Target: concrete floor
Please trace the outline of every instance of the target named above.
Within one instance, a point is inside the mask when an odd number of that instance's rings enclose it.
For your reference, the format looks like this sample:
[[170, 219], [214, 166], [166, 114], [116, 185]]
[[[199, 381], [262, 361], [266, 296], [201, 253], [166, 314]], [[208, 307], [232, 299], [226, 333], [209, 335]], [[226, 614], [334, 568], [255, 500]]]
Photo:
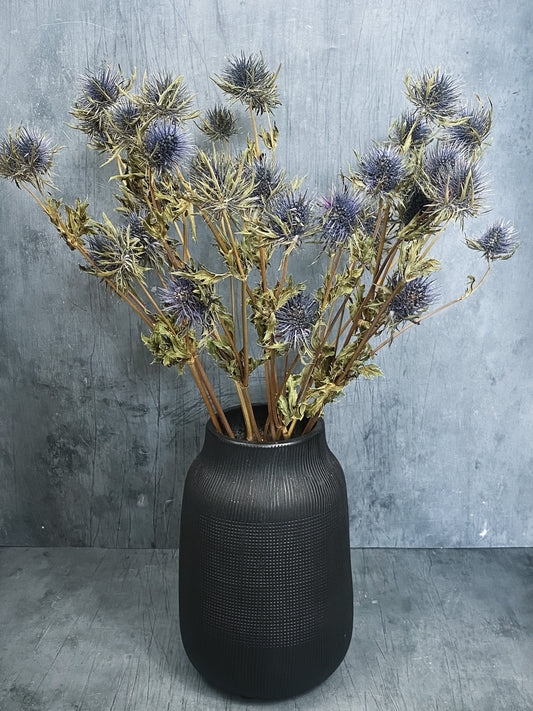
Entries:
[[63, 548], [0, 548], [0, 710], [7, 711], [253, 711], [267, 707], [282, 711], [533, 711], [533, 549], [361, 549], [353, 550], [355, 610], [354, 638], [344, 663], [322, 686], [303, 696], [287, 701], [267, 704], [226, 697], [209, 687], [189, 664], [180, 643], [177, 614], [177, 553], [169, 550], [115, 550]]

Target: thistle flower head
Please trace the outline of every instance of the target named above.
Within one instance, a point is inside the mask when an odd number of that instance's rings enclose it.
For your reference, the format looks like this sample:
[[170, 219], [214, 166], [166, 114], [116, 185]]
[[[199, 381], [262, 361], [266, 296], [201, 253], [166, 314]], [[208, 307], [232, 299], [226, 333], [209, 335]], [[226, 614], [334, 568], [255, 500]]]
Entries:
[[139, 106], [129, 98], [122, 96], [111, 108], [108, 113], [110, 126], [119, 134], [129, 136], [133, 136], [139, 123], [141, 112]]
[[318, 231], [319, 226], [314, 217], [310, 200], [305, 195], [292, 192], [282, 193], [271, 202], [270, 209], [269, 227], [275, 236], [275, 241], [288, 246], [297, 247], [306, 239]]
[[445, 123], [455, 116], [460, 109], [461, 93], [457, 80], [452, 76], [437, 69], [432, 72], [426, 71], [418, 79], [406, 78], [407, 97], [425, 117], [438, 123]]
[[477, 165], [459, 148], [452, 145], [443, 145], [427, 156], [424, 166], [426, 179], [423, 186], [424, 192], [428, 196], [430, 207], [446, 219], [462, 219], [467, 216], [474, 216], [481, 210], [483, 193], [485, 186]]
[[319, 304], [315, 298], [301, 291], [287, 300], [287, 302], [276, 311], [275, 315], [277, 323], [277, 335], [280, 340], [288, 344], [293, 348], [298, 349], [309, 341], [312, 333], [313, 328], [317, 321], [319, 313]]
[[461, 110], [457, 117], [457, 122], [450, 126], [446, 130], [446, 136], [451, 140], [470, 152], [474, 151], [480, 147], [489, 134], [491, 127], [491, 111], [481, 105]]
[[142, 245], [126, 230], [119, 230], [109, 227], [104, 231], [89, 236], [87, 252], [90, 258], [91, 266], [84, 269], [89, 272], [98, 276], [105, 277], [114, 283], [119, 290], [127, 293], [135, 280], [141, 280], [143, 271], [142, 260], [143, 254]]
[[[399, 293], [394, 296], [390, 303], [388, 308], [391, 320], [394, 325], [407, 320], [413, 321], [420, 317], [427, 309], [435, 299], [436, 295], [433, 289], [433, 282], [427, 277], [422, 276], [414, 279], [406, 283]], [[397, 280], [392, 279], [389, 283], [389, 287], [393, 289], [397, 286]]]
[[253, 185], [251, 181], [246, 179], [245, 166], [242, 160], [229, 158], [225, 153], [213, 151], [212, 157], [201, 151], [195, 157], [192, 163], [190, 173], [190, 183], [195, 199], [210, 216], [215, 219], [221, 218], [225, 212], [241, 212], [252, 208], [255, 202], [251, 194]]
[[126, 218], [125, 229], [129, 230], [131, 237], [137, 241], [142, 248], [143, 254], [141, 260], [144, 266], [162, 266], [165, 258], [165, 249], [150, 233], [146, 227], [146, 211], [132, 211], [126, 214]]
[[492, 225], [477, 239], [466, 239], [466, 244], [471, 248], [482, 252], [486, 259], [490, 261], [497, 259], [509, 259], [520, 245], [516, 238], [516, 231], [511, 223], [500, 220]]
[[140, 103], [144, 116], [149, 120], [157, 118], [166, 118], [175, 121], [184, 120], [196, 116], [197, 112], [191, 110], [193, 95], [189, 93], [184, 84], [182, 75], [174, 79], [170, 73], [157, 73], [144, 78]]
[[59, 148], [53, 146], [48, 138], [38, 131], [21, 126], [17, 130], [14, 135], [9, 132], [0, 142], [0, 176], [12, 180], [18, 187], [20, 183], [27, 182], [35, 186], [42, 183], [52, 164], [54, 154]]
[[221, 75], [214, 80], [217, 85], [235, 101], [241, 101], [245, 106], [250, 107], [256, 112], [261, 114], [270, 112], [280, 104], [277, 91], [276, 80], [279, 69], [273, 73], [267, 67], [262, 55], [253, 54], [248, 56], [241, 52], [241, 55], [228, 58], [226, 66]]
[[207, 306], [202, 300], [197, 288], [194, 282], [186, 277], [180, 276], [173, 276], [166, 288], [160, 290], [164, 310], [173, 316], [179, 326], [204, 328], [207, 324], [209, 315]]
[[181, 166], [191, 156], [193, 148], [189, 134], [177, 123], [161, 118], [157, 118], [148, 125], [143, 137], [143, 147], [149, 164], [158, 175], [169, 173]]
[[323, 198], [323, 205], [325, 212], [324, 221], [322, 229], [322, 237], [327, 248], [334, 248], [341, 244], [346, 244], [358, 223], [360, 214], [364, 199], [362, 195], [345, 190], [335, 192], [329, 197]]
[[392, 192], [406, 175], [406, 168], [404, 160], [402, 156], [396, 148], [386, 145], [375, 145], [369, 152], [360, 159], [361, 174], [362, 181], [367, 191], [377, 196], [384, 197]]
[[81, 81], [81, 93], [77, 100], [76, 105], [86, 109], [93, 108], [95, 109], [106, 108], [113, 104], [119, 97], [123, 84], [123, 80], [119, 72], [109, 67], [104, 67], [94, 73], [89, 72], [82, 76]]
[[213, 141], [228, 141], [230, 137], [238, 133], [236, 120], [234, 115], [227, 107], [221, 106], [217, 106], [207, 111], [200, 130]]
[[283, 181], [282, 173], [271, 164], [267, 163], [264, 158], [260, 158], [254, 160], [249, 169], [249, 177], [253, 183], [252, 196], [258, 200], [263, 201], [267, 201], [281, 188]]
[[390, 139], [393, 146], [403, 147], [407, 145], [418, 146], [424, 144], [429, 138], [431, 134], [431, 129], [423, 118], [414, 112], [404, 112], [396, 122], [392, 125], [390, 133]]

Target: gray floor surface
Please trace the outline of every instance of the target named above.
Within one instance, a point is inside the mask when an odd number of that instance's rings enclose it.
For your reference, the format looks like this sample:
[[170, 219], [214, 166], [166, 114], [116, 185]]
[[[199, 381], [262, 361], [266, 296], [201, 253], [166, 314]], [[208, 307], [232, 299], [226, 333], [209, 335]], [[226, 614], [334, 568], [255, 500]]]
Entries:
[[207, 685], [190, 665], [181, 646], [177, 613], [177, 553], [169, 550], [118, 550], [62, 548], [0, 548], [0, 710], [7, 711], [250, 711], [269, 708], [296, 711], [533, 711], [533, 549], [353, 549], [355, 624], [353, 640], [345, 661], [323, 685], [309, 693], [284, 702], [261, 703], [223, 696]]

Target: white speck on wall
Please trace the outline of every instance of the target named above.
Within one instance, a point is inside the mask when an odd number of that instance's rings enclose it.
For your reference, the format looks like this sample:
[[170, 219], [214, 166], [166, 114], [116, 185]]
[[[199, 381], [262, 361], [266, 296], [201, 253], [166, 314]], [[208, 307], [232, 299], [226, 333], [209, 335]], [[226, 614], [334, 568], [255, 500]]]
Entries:
[[480, 538], [485, 538], [488, 533], [487, 524], [487, 522], [485, 521], [483, 529], [479, 534]]

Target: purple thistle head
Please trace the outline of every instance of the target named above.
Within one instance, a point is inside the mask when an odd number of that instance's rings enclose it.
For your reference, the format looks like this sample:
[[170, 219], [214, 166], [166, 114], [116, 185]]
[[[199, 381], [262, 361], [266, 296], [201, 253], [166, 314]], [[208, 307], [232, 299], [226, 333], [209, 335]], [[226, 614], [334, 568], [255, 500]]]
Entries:
[[253, 180], [253, 187], [251, 195], [258, 200], [267, 201], [279, 190], [282, 184], [282, 174], [271, 165], [268, 164], [264, 159], [260, 158], [255, 160], [250, 167], [250, 173]]
[[516, 238], [516, 231], [511, 223], [500, 220], [492, 225], [485, 231], [481, 237], [476, 240], [470, 239], [466, 239], [466, 244], [471, 248], [483, 252], [484, 257], [489, 261], [497, 259], [509, 259], [520, 245]]
[[461, 93], [457, 80], [451, 75], [443, 73], [438, 69], [432, 72], [426, 71], [416, 80], [406, 79], [407, 97], [425, 117], [438, 123], [443, 123], [455, 116], [460, 109]]
[[228, 141], [230, 137], [238, 133], [236, 120], [234, 115], [226, 106], [217, 106], [207, 111], [200, 130], [213, 141]]
[[367, 190], [377, 196], [384, 197], [391, 193], [398, 185], [405, 176], [406, 172], [404, 160], [402, 156], [397, 149], [386, 145], [375, 145], [367, 154], [360, 159], [362, 181]]
[[126, 219], [125, 229], [129, 229], [130, 236], [139, 243], [143, 251], [142, 259], [141, 260], [144, 266], [152, 265], [155, 266], [161, 266], [164, 262], [165, 251], [163, 246], [149, 233], [146, 227], [146, 211], [132, 211], [127, 214]]
[[126, 97], [121, 97], [111, 108], [109, 112], [109, 119], [112, 127], [120, 134], [129, 135], [133, 135], [138, 125], [141, 113], [138, 105]]
[[121, 75], [116, 71], [109, 67], [105, 67], [94, 73], [88, 73], [82, 76], [81, 83], [81, 94], [76, 103], [77, 107], [88, 110], [92, 108], [97, 109], [107, 108], [113, 104], [120, 96], [121, 87], [123, 83]]
[[261, 55], [254, 54], [247, 56], [242, 52], [240, 56], [233, 56], [228, 58], [226, 66], [221, 76], [216, 78], [215, 83], [227, 94], [240, 101], [245, 105], [250, 107], [256, 112], [261, 114], [270, 112], [280, 103], [276, 85], [277, 72], [271, 73]]
[[453, 141], [468, 151], [472, 152], [479, 148], [489, 134], [491, 127], [491, 112], [481, 105], [468, 109], [463, 109], [457, 117], [460, 121], [446, 129], [446, 136]]
[[182, 165], [192, 154], [192, 144], [189, 134], [180, 126], [174, 122], [165, 119], [157, 118], [147, 128], [143, 137], [143, 146], [149, 163], [155, 172], [160, 175], [171, 172]]
[[444, 218], [453, 219], [462, 219], [466, 216], [475, 216], [481, 208], [481, 200], [485, 186], [479, 171], [473, 161], [467, 157], [463, 150], [452, 145], [443, 145], [427, 157], [424, 166], [427, 182], [424, 186], [424, 191], [427, 195], [432, 209], [441, 213]]
[[190, 279], [180, 276], [173, 276], [166, 289], [160, 289], [164, 310], [174, 317], [178, 325], [204, 328], [208, 322], [208, 310], [201, 298], [195, 283]]
[[47, 174], [51, 167], [54, 153], [58, 150], [45, 135], [35, 130], [20, 126], [15, 135], [9, 134], [0, 141], [0, 176], [14, 181], [17, 185], [21, 182], [28, 182], [36, 186], [43, 181], [43, 177]]
[[345, 190], [335, 192], [329, 197], [323, 199], [323, 206], [325, 209], [325, 217], [322, 229], [322, 234], [326, 247], [332, 249], [336, 248], [340, 244], [346, 244], [358, 224], [360, 214], [364, 199], [362, 195]]
[[314, 218], [311, 203], [305, 195], [290, 192], [281, 194], [272, 201], [270, 208], [270, 228], [276, 237], [276, 241], [289, 246], [299, 246], [307, 238], [316, 233], [319, 227]]
[[287, 302], [276, 311], [275, 315], [277, 323], [277, 335], [279, 339], [288, 344], [293, 348], [298, 349], [309, 341], [312, 333], [313, 328], [317, 321], [319, 313], [319, 305], [316, 299], [302, 292], [300, 292], [287, 300]]
[[[388, 308], [392, 323], [397, 324], [407, 320], [415, 320], [421, 316], [427, 309], [435, 299], [436, 295], [433, 289], [433, 282], [428, 277], [422, 276], [407, 282], [401, 291], [393, 297]], [[391, 289], [395, 288], [397, 281], [393, 280], [389, 285]]]
[[422, 117], [413, 112], [404, 112], [391, 128], [390, 136], [392, 144], [399, 147], [404, 147], [409, 141], [410, 145], [417, 146], [424, 144], [429, 138], [431, 134], [431, 129]]
[[158, 73], [146, 77], [143, 83], [141, 102], [144, 115], [150, 119], [158, 117], [176, 120], [182, 120], [198, 114], [190, 111], [193, 98], [182, 82], [182, 77], [173, 78], [170, 73]]

